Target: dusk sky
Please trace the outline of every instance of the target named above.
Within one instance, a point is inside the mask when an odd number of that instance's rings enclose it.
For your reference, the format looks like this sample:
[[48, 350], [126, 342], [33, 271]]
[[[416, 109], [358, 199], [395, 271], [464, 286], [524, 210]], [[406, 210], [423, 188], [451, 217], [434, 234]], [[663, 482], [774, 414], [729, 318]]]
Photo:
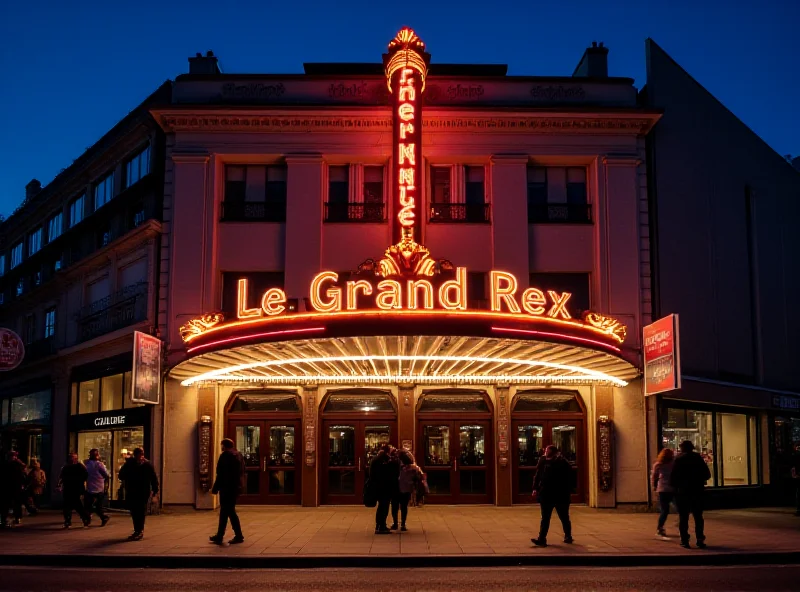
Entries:
[[644, 40], [650, 36], [682, 66], [780, 154], [800, 154], [800, 79], [798, 75], [796, 35], [800, 16], [799, 0], [585, 1], [456, 2], [433, 0], [418, 3], [321, 1], [164, 1], [114, 2], [46, 0], [5, 1], [0, 8], [0, 62], [3, 79], [0, 107], [4, 151], [0, 163], [0, 214], [9, 215], [24, 197], [24, 186], [34, 177], [47, 184], [166, 79], [187, 72], [189, 55], [213, 49], [225, 73], [300, 73], [304, 61], [378, 61], [388, 42], [403, 25], [416, 29], [436, 62], [507, 63], [511, 75], [571, 75], [586, 46], [596, 39], [609, 47], [609, 74], [634, 78], [639, 89], [645, 82]]

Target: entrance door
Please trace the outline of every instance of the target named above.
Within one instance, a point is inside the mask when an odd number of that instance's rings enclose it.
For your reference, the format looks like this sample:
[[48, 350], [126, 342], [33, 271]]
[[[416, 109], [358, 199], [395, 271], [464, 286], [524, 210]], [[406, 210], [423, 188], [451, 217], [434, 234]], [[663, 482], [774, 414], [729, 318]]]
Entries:
[[433, 503], [491, 503], [493, 498], [493, 490], [491, 422], [478, 420], [448, 420], [424, 419], [419, 422], [418, 442], [422, 445], [417, 460], [427, 475], [430, 493], [425, 500]]
[[295, 440], [300, 431], [300, 422], [295, 420], [229, 420], [228, 425], [228, 437], [234, 441], [245, 462], [246, 483], [243, 493], [238, 500], [240, 504], [300, 504], [300, 472], [297, 468], [295, 457]]
[[572, 467], [574, 472], [573, 481], [576, 485], [571, 500], [575, 503], [585, 502], [583, 475], [586, 461], [583, 451], [584, 430], [583, 421], [574, 419], [560, 420], [531, 418], [523, 420], [519, 419], [512, 422], [512, 429], [514, 473], [514, 502], [519, 503], [533, 503], [532, 491], [538, 462], [548, 444], [556, 446]]
[[347, 504], [360, 505], [363, 501], [363, 492], [364, 484], [369, 475], [369, 467], [383, 444], [391, 443], [396, 446], [396, 422], [376, 420], [343, 420], [325, 420], [323, 424], [322, 439], [322, 504]]

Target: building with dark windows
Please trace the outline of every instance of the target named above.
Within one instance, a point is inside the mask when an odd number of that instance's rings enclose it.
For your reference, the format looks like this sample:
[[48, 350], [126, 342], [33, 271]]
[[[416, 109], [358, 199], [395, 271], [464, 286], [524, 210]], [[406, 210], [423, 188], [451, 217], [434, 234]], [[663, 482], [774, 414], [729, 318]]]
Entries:
[[[153, 332], [156, 325], [157, 286], [164, 180], [164, 136], [148, 111], [152, 105], [169, 100], [172, 83], [166, 82], [45, 187], [35, 180], [27, 185], [25, 201], [0, 227], [0, 327], [12, 330], [23, 340], [25, 353], [20, 366], [0, 373], [0, 435], [3, 451], [18, 450], [23, 461], [39, 460], [48, 475], [56, 475], [69, 449], [86, 459], [89, 449], [97, 447], [115, 475], [111, 495], [114, 504], [121, 495], [115, 472], [134, 446], [146, 446], [152, 457], [151, 409], [130, 401], [133, 340], [133, 331]], [[53, 492], [58, 479], [50, 478], [50, 487]]]

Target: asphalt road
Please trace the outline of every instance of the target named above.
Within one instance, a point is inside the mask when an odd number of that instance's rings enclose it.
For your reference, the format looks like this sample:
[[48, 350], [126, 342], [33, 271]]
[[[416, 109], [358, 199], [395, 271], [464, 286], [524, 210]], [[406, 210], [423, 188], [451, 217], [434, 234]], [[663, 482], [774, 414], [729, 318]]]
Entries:
[[67, 592], [190, 591], [197, 592], [314, 591], [381, 592], [385, 591], [418, 592], [448, 591], [469, 592], [488, 592], [518, 590], [665, 590], [672, 591], [693, 590], [712, 591], [799, 590], [800, 566], [738, 566], [715, 568], [548, 568], [426, 569], [383, 570], [365, 569], [271, 570], [134, 570], [40, 568], [34, 569], [10, 567], [0, 568], [0, 592]]

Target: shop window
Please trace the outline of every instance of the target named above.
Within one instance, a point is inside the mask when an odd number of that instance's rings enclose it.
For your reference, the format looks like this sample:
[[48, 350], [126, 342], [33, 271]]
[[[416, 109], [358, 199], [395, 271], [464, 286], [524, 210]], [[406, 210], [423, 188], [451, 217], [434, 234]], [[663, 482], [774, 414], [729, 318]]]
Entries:
[[125, 395], [132, 389], [131, 376], [131, 371], [123, 373], [112, 375], [72, 384], [70, 411], [71, 415], [94, 413], [102, 411], [108, 411], [141, 407], [143, 403], [131, 403]]
[[237, 309], [238, 281], [243, 278], [248, 278], [248, 307], [259, 307], [264, 292], [271, 288], [284, 289], [284, 272], [223, 272], [223, 284], [221, 308], [228, 318], [236, 319]]
[[451, 390], [446, 389], [424, 394], [422, 395], [418, 410], [420, 412], [491, 412], [485, 397], [485, 393], [472, 391], [473, 392], [455, 389]]
[[51, 390], [41, 391], [10, 399], [10, 424], [33, 423], [49, 423], [51, 412]]
[[79, 385], [78, 413], [94, 413], [100, 411], [100, 390], [99, 392], [100, 383], [99, 379], [82, 382]]
[[701, 455], [708, 466], [712, 476], [707, 485], [712, 486], [717, 486], [714, 467], [715, 454], [714, 437], [714, 425], [712, 412], [669, 408], [666, 413], [665, 422], [662, 426], [662, 448], [669, 448], [678, 453], [680, 443], [685, 440], [692, 441], [696, 451]]
[[573, 316], [578, 317], [585, 311], [590, 310], [591, 303], [590, 296], [590, 277], [588, 273], [531, 273], [529, 277], [530, 286], [545, 291], [568, 292], [572, 294], [566, 306]]
[[101, 379], [101, 411], [108, 411], [123, 408], [123, 374], [116, 374], [116, 375], [105, 377]]
[[359, 390], [353, 391], [338, 391], [330, 395], [327, 400], [323, 410], [325, 413], [332, 412], [366, 412], [387, 411], [392, 412], [395, 410], [390, 393], [381, 391]]
[[293, 393], [274, 393], [268, 394], [260, 393], [234, 394], [234, 400], [229, 409], [230, 412], [300, 412], [300, 408], [297, 395]]
[[577, 399], [577, 395], [573, 393], [555, 392], [537, 392], [535, 393], [521, 393], [517, 396], [513, 411], [520, 412], [568, 412], [579, 413], [583, 411]]

